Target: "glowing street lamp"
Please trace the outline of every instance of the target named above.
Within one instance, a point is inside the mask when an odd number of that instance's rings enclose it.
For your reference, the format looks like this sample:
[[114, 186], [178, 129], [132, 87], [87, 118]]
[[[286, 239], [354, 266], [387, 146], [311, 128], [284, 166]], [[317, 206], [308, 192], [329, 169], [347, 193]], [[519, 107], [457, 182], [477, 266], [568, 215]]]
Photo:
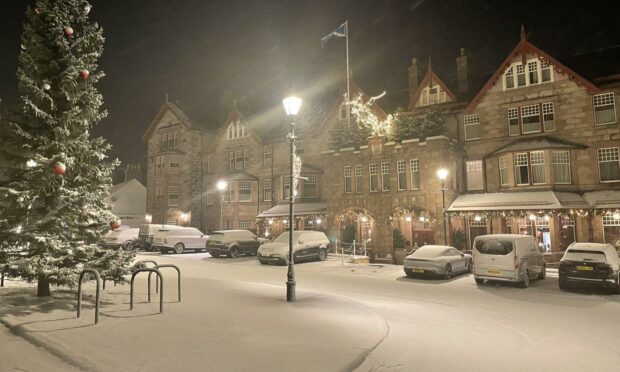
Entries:
[[447, 220], [446, 216], [445, 195], [445, 191], [447, 190], [445, 186], [445, 181], [447, 178], [449, 173], [446, 168], [441, 168], [437, 170], [437, 177], [441, 180], [442, 202], [443, 219], [444, 231], [444, 244], [447, 245], [448, 243], [448, 237]]
[[283, 105], [287, 116], [291, 118], [289, 128], [288, 139], [290, 144], [289, 149], [290, 155], [289, 190], [289, 246], [288, 261], [287, 280], [286, 284], [287, 288], [287, 302], [295, 302], [295, 285], [296, 287], [294, 268], [293, 245], [294, 215], [294, 179], [295, 147], [295, 119], [301, 107], [302, 101], [299, 97], [293, 96], [289, 96], [283, 100]]
[[228, 184], [225, 180], [219, 180], [216, 185], [216, 186], [220, 193], [220, 221], [219, 226], [220, 230], [223, 230], [223, 223], [222, 214], [224, 198], [224, 193], [227, 188]]
[[152, 221], [152, 215], [147, 213], [144, 218], [145, 222], [145, 223], [150, 224]]

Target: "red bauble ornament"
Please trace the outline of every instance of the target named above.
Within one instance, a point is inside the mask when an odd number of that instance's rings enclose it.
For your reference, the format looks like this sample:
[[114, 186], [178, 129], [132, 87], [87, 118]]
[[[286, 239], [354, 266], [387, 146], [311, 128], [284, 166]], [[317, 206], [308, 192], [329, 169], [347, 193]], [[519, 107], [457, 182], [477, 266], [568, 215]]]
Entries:
[[89, 75], [89, 71], [85, 69], [79, 72], [80, 77], [85, 80], [88, 79]]
[[113, 230], [118, 229], [121, 225], [121, 221], [119, 220], [118, 220], [111, 222], [110, 225]]
[[71, 37], [72, 36], [74, 32], [72, 28], [69, 26], [68, 26], [64, 28], [64, 33], [67, 37]]
[[37, 14], [41, 14], [42, 11], [41, 10], [39, 7], [35, 7], [34, 12]]
[[53, 172], [58, 175], [62, 175], [64, 174], [66, 170], [66, 166], [62, 163], [56, 163], [53, 167]]

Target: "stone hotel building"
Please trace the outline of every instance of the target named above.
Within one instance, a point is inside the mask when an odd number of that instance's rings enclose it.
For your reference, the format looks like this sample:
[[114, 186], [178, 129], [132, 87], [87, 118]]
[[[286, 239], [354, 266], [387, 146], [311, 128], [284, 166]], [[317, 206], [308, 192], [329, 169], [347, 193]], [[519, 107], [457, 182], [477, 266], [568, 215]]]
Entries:
[[[410, 243], [451, 243], [467, 249], [477, 235], [506, 232], [533, 235], [550, 252], [560, 252], [574, 241], [610, 242], [620, 248], [620, 143], [615, 96], [620, 90], [620, 65], [607, 50], [560, 61], [528, 41], [522, 32], [520, 41], [491, 75], [474, 73], [464, 49], [457, 55], [455, 68], [438, 72], [428, 62], [422, 75], [415, 57], [408, 71], [409, 98], [401, 103], [408, 115], [424, 115], [430, 108], [440, 113], [446, 126], [443, 134], [397, 141], [378, 136], [368, 138], [368, 143], [356, 148], [331, 148], [331, 129], [347, 124], [347, 106], [343, 105], [343, 88], [327, 90], [306, 99], [297, 123], [298, 144], [297, 151], [303, 162], [296, 200], [296, 229], [323, 229], [332, 240], [350, 238], [367, 245], [379, 256], [393, 251], [393, 230], [398, 229]], [[215, 133], [193, 123], [178, 106], [166, 101], [144, 135], [148, 145], [147, 184], [147, 210], [155, 223], [173, 223], [195, 226], [207, 231], [232, 228], [252, 229], [262, 236], [276, 236], [288, 226], [289, 151], [286, 133], [289, 125], [283, 113], [263, 112], [251, 114], [235, 108]], [[435, 174], [440, 167], [448, 170], [448, 178], [442, 183]], [[386, 117], [386, 112], [376, 104], [371, 108], [378, 117]], [[352, 97], [360, 93], [369, 99], [356, 84], [352, 84]], [[226, 190], [220, 191], [216, 186], [219, 180], [226, 181]], [[444, 233], [444, 219], [449, 234]]]

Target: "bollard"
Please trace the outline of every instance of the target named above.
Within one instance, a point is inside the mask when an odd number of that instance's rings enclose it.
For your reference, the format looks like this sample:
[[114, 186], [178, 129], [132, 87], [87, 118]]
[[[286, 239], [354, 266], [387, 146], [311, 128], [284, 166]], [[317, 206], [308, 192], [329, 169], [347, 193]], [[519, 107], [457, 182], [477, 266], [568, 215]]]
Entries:
[[81, 314], [82, 290], [82, 280], [86, 273], [93, 273], [96, 277], [97, 285], [96, 289], [95, 318], [95, 324], [97, 324], [99, 320], [99, 311], [100, 293], [100, 289], [101, 279], [99, 274], [97, 270], [93, 269], [85, 269], [80, 272], [78, 286], [78, 293], [77, 314], [77, 318], [80, 318]]
[[356, 243], [354, 239], [353, 241], [353, 255], [354, 259], [356, 255]]
[[[164, 312], [163, 311], [163, 299], [164, 285], [163, 278], [159, 270], [155, 268], [144, 268], [136, 270], [132, 273], [130, 291], [130, 310], [133, 310], [134, 285], [134, 281], [137, 274], [141, 272], [155, 272], [159, 278], [161, 284], [159, 293], [160, 297], [160, 313]], [[150, 296], [150, 287], [149, 289], [149, 298]]]

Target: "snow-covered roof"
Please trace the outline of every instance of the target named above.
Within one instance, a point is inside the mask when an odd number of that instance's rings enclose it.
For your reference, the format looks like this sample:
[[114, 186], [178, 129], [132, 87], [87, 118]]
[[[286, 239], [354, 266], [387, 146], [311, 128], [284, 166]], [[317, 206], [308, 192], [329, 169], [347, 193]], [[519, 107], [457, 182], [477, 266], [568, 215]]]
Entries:
[[592, 208], [601, 209], [610, 208], [620, 208], [620, 190], [602, 190], [600, 191], [596, 191], [588, 192], [584, 193], [584, 198], [588, 205]]
[[[323, 202], [317, 202], [313, 203], [295, 203], [294, 208], [294, 215], [323, 215], [327, 214], [327, 204]], [[289, 204], [287, 203], [285, 204], [280, 204], [260, 213], [257, 217], [261, 218], [278, 217], [284, 217], [289, 215]]]
[[588, 208], [588, 204], [579, 194], [568, 192], [544, 191], [531, 191], [527, 192], [511, 192], [470, 194], [460, 195], [451, 203], [447, 210], [449, 212], [476, 211], [507, 210], [528, 210], [532, 209], [539, 210], [564, 209], [581, 208]]
[[513, 142], [494, 151], [487, 156], [492, 156], [510, 152], [525, 151], [539, 150], [552, 148], [556, 149], [575, 148], [587, 148], [587, 146], [580, 144], [547, 136], [542, 137], [527, 139], [521, 139]]

